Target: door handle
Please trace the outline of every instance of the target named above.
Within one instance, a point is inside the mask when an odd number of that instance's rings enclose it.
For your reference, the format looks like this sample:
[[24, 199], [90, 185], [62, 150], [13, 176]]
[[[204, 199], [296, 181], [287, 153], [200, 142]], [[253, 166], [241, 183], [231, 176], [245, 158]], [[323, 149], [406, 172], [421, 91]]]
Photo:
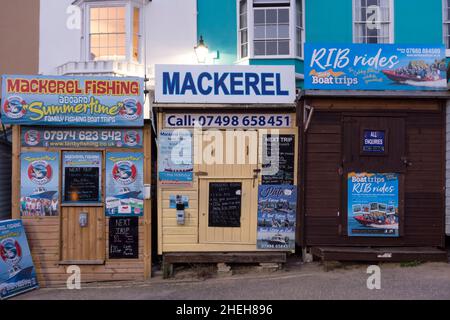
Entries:
[[406, 157], [401, 157], [401, 160], [405, 166], [410, 166], [412, 165], [412, 161], [411, 163], [410, 160]]

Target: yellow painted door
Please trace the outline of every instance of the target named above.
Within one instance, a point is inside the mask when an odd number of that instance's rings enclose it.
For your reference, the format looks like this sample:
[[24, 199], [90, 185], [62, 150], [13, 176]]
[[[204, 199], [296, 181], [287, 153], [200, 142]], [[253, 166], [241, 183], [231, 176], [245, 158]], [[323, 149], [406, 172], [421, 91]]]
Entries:
[[[199, 178], [199, 243], [205, 243], [256, 244], [257, 213], [258, 163], [258, 134], [256, 130], [248, 130], [232, 132], [226, 131], [203, 132], [204, 137], [203, 141], [212, 141], [204, 144], [202, 148], [204, 158], [202, 164], [198, 166]], [[220, 143], [214, 143], [213, 140], [220, 141]], [[221, 201], [229, 203], [225, 206]], [[221, 196], [221, 190], [225, 190]], [[234, 205], [236, 209], [230, 209]], [[224, 211], [220, 210], [226, 207]]]

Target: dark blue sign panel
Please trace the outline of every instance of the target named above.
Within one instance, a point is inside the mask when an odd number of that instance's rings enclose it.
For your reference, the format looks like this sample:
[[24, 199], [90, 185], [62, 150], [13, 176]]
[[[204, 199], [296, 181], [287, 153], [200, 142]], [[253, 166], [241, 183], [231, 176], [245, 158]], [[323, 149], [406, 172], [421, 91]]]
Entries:
[[442, 46], [414, 46], [386, 44], [349, 44], [345, 45], [315, 44], [305, 44], [305, 89], [334, 90], [447, 90], [446, 65], [446, 49]]
[[398, 174], [392, 173], [387, 174], [383, 173], [357, 173], [353, 172], [348, 174], [348, 181], [347, 185], [348, 201], [348, 236], [377, 237], [399, 237], [399, 179]]
[[8, 298], [33, 289], [38, 288], [38, 285], [35, 268], [33, 263], [24, 228], [21, 220], [8, 220], [0, 222], [0, 300]]
[[385, 153], [386, 146], [385, 143], [385, 131], [364, 130], [363, 134], [362, 151], [365, 153]]
[[144, 87], [143, 78], [95, 77], [32, 76], [21, 75], [17, 76], [4, 75], [2, 79], [2, 96], [1, 115], [3, 124], [30, 125], [76, 126], [115, 127], [143, 127]]
[[24, 147], [39, 147], [74, 148], [143, 148], [143, 133], [142, 129], [112, 129], [114, 128], [102, 129], [86, 128], [82, 129], [78, 128], [58, 128], [44, 127], [40, 128], [34, 127], [21, 127], [21, 145]]

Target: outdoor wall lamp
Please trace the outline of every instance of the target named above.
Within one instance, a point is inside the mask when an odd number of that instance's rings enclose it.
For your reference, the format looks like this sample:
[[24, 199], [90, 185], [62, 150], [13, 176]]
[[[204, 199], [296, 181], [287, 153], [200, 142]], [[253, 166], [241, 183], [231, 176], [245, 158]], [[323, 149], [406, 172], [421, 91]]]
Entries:
[[198, 63], [205, 63], [207, 58], [209, 54], [209, 51], [208, 46], [205, 45], [202, 35], [200, 38], [198, 45], [194, 47], [194, 48], [197, 58]]

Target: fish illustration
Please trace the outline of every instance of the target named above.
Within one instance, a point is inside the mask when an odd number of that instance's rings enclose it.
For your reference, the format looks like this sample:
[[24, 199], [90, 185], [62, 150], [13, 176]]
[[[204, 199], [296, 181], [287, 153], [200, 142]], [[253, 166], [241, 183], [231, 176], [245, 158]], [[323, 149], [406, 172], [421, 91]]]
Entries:
[[309, 75], [312, 76], [316, 76], [320, 78], [325, 78], [331, 76], [335, 77], [339, 77], [345, 74], [344, 72], [335, 72], [334, 70], [330, 69], [326, 71], [318, 72], [314, 69], [310, 71]]

